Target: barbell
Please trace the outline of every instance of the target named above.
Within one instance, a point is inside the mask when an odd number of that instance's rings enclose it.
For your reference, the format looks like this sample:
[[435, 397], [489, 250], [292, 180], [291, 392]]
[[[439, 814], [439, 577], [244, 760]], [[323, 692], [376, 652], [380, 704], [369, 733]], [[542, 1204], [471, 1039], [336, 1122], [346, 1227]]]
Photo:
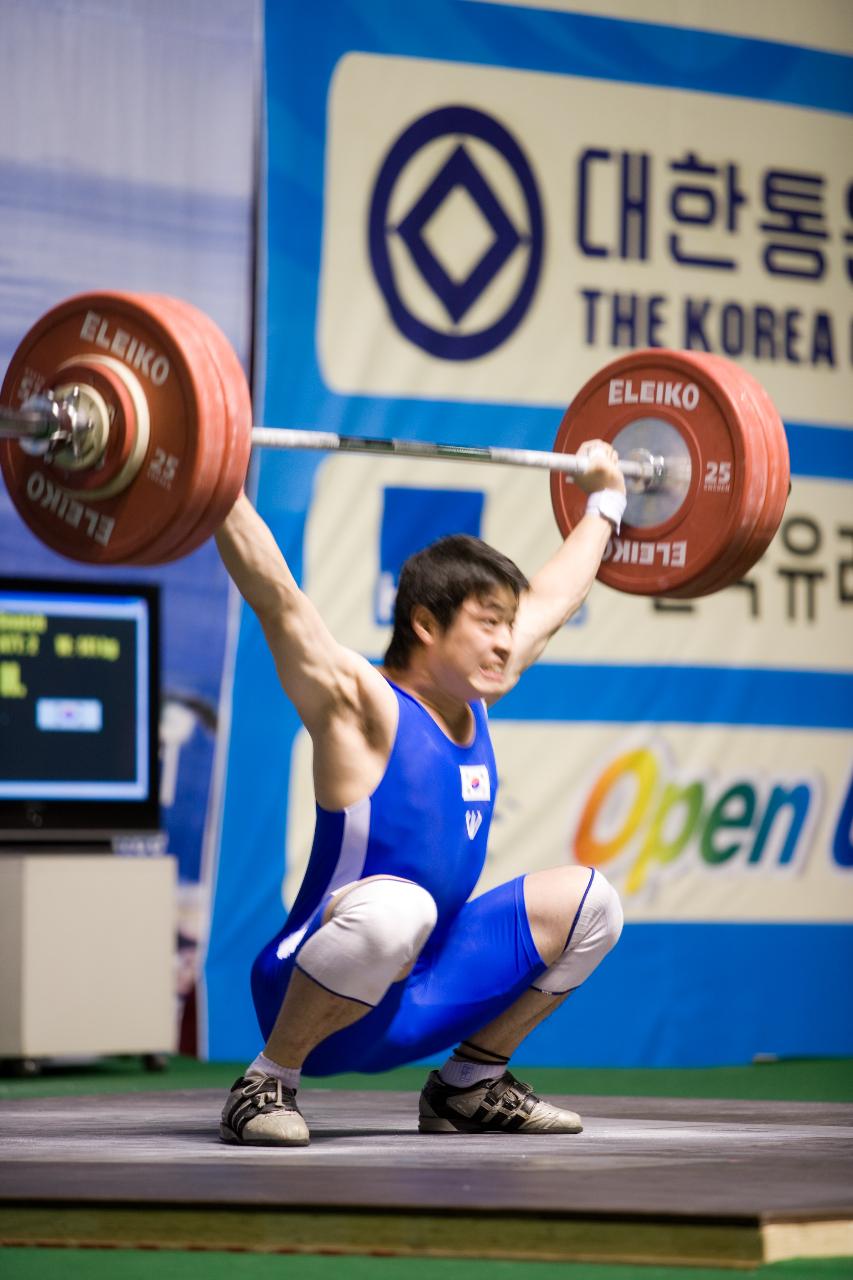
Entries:
[[159, 295], [99, 292], [76, 295], [48, 311], [26, 334], [13, 355], [0, 392], [0, 464], [13, 503], [29, 528], [45, 544], [69, 558], [93, 564], [159, 565], [189, 554], [211, 536], [228, 513], [245, 480], [252, 445], [511, 465], [549, 470], [553, 513], [565, 537], [584, 515], [585, 495], [570, 481], [587, 467], [576, 451], [587, 438], [602, 438], [615, 445], [629, 492], [621, 534], [611, 537], [598, 577], [626, 593], [691, 598], [717, 591], [741, 578], [764, 553], [781, 521], [789, 489], [789, 459], [783, 424], [766, 391], [747, 371], [714, 354], [658, 349], [633, 352], [611, 362], [584, 385], [563, 417], [551, 452], [345, 436], [317, 431], [252, 426], [250, 391], [235, 351], [213, 320], [187, 302]]

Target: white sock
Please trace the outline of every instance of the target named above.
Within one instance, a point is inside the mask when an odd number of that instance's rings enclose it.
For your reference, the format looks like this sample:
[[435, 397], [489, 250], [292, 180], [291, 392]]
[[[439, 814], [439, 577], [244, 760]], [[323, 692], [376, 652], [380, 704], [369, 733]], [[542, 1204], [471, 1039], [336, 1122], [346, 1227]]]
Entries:
[[271, 1076], [279, 1080], [288, 1088], [295, 1091], [299, 1086], [301, 1075], [301, 1069], [284, 1067], [260, 1053], [247, 1068], [245, 1074], [250, 1075]]
[[498, 1078], [503, 1075], [506, 1069], [505, 1064], [485, 1063], [472, 1061], [451, 1056], [440, 1069], [439, 1074], [443, 1082], [454, 1087], [467, 1087], [472, 1086], [484, 1080]]

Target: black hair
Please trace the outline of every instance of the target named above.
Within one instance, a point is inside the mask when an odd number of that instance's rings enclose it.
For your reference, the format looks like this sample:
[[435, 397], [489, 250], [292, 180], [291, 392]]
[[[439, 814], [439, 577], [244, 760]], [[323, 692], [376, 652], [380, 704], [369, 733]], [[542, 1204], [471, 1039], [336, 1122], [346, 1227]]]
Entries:
[[409, 557], [402, 567], [395, 604], [392, 636], [383, 662], [389, 669], [404, 670], [418, 641], [412, 626], [412, 612], [417, 605], [424, 605], [432, 614], [443, 631], [447, 629], [464, 601], [470, 597], [483, 597], [497, 585], [509, 588], [517, 600], [529, 584], [525, 576], [511, 560], [478, 538], [460, 534], [445, 537]]

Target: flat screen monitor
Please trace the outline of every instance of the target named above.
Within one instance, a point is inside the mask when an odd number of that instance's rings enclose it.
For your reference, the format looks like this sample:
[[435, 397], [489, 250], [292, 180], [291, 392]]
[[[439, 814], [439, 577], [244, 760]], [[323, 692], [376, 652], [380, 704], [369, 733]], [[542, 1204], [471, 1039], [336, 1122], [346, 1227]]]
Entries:
[[0, 841], [5, 845], [19, 841], [56, 843], [105, 842], [116, 836], [157, 831], [159, 824], [157, 762], [159, 703], [159, 591], [150, 585], [0, 578]]

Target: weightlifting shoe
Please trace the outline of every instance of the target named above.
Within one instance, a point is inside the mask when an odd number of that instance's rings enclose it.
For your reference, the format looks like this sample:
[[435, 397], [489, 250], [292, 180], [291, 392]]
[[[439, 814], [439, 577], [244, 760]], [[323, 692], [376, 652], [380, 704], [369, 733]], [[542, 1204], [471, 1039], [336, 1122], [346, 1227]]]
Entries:
[[508, 1070], [499, 1078], [485, 1080], [464, 1089], [445, 1084], [437, 1071], [432, 1071], [419, 1098], [419, 1131], [423, 1133], [465, 1133], [510, 1132], [533, 1133], [577, 1133], [582, 1131], [582, 1121], [576, 1113], [555, 1107], [537, 1097], [529, 1085], [517, 1080]]
[[296, 1104], [295, 1091], [284, 1086], [281, 1081], [273, 1077], [252, 1074], [238, 1079], [234, 1084], [223, 1108], [220, 1125], [220, 1139], [227, 1143], [280, 1146], [300, 1146], [309, 1144], [309, 1129]]

